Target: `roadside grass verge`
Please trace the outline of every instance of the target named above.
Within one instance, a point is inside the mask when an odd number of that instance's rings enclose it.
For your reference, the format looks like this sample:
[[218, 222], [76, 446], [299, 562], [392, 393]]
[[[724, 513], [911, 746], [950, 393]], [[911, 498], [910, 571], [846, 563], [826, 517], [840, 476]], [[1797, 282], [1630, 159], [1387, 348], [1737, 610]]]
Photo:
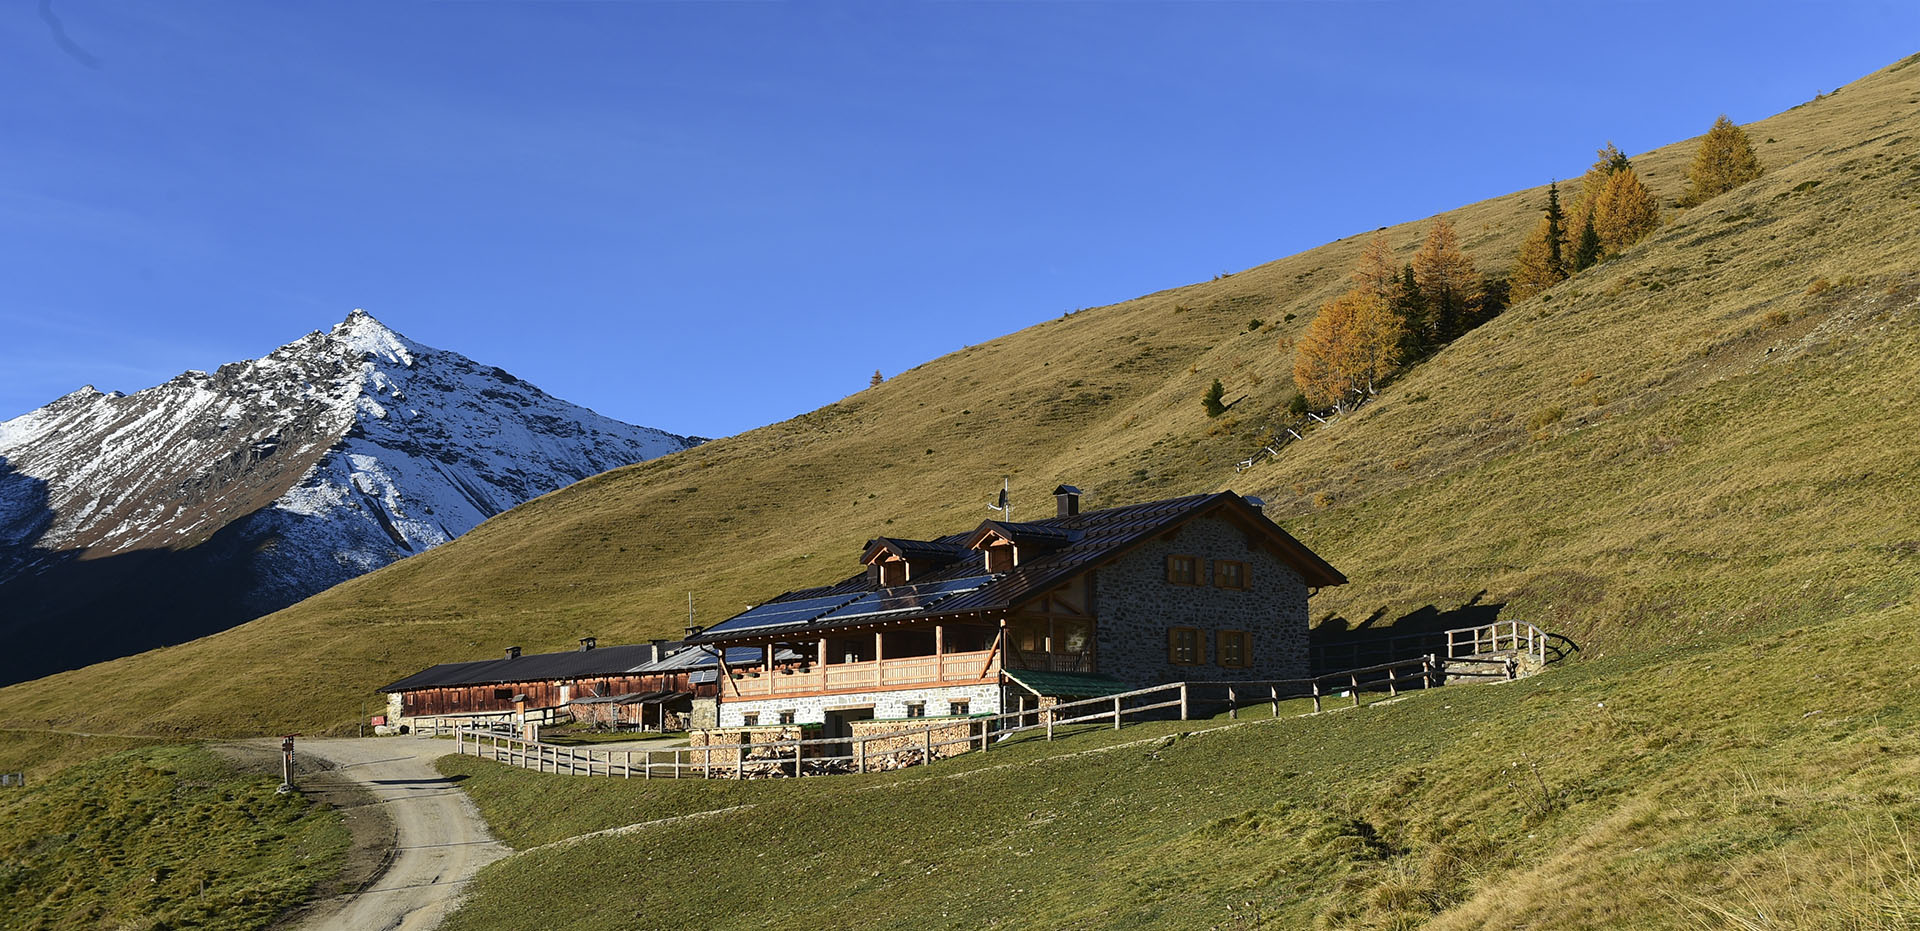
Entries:
[[[446, 759], [503, 838], [521, 847], [588, 830], [744, 805], [741, 810], [526, 854], [488, 868], [447, 928], [774, 926], [1156, 928], [1227, 927], [1883, 928], [1920, 913], [1911, 866], [1920, 838], [1920, 707], [1908, 697], [1920, 655], [1911, 604], [1818, 625], [1570, 665], [1519, 683], [1445, 688], [1362, 709], [1213, 730], [1152, 724], [962, 758], [898, 773], [800, 780], [636, 782], [533, 774], [480, 760]], [[1076, 752], [1117, 737], [1133, 745], [1100, 753]]]
[[263, 929], [337, 871], [349, 841], [339, 815], [297, 794], [276, 794], [277, 779], [236, 771], [200, 745], [155, 745], [126, 750], [67, 768], [40, 783], [0, 793], [0, 928], [41, 929]]

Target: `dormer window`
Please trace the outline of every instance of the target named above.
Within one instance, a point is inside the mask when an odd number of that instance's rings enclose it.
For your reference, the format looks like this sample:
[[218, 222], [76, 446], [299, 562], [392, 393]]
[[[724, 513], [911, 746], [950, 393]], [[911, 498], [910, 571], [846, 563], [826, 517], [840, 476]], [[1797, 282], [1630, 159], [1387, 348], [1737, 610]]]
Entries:
[[879, 573], [879, 585], [883, 587], [891, 587], [907, 584], [910, 576], [909, 563], [903, 559], [894, 558], [884, 560], [878, 563]]
[[1015, 546], [1003, 540], [984, 546], [984, 564], [986, 572], [995, 573], [1011, 572], [1016, 562]]

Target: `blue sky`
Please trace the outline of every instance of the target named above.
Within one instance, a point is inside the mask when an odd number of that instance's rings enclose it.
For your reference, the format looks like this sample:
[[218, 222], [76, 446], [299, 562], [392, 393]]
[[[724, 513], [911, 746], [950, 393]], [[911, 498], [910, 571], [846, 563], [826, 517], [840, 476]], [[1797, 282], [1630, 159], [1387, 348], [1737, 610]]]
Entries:
[[861, 389], [875, 368], [888, 374], [1054, 316], [1255, 265], [1326, 241], [1580, 172], [1609, 138], [1631, 153], [1700, 133], [1721, 111], [1742, 122], [1771, 115], [1920, 49], [1920, 4], [1224, 3], [1187, 4], [117, 3], [51, 1], [0, 15], [0, 119], [0, 420], [85, 384], [131, 393], [188, 369], [253, 357], [363, 307], [412, 338], [503, 367], [557, 395], [619, 418], [684, 433], [724, 435], [797, 414]]

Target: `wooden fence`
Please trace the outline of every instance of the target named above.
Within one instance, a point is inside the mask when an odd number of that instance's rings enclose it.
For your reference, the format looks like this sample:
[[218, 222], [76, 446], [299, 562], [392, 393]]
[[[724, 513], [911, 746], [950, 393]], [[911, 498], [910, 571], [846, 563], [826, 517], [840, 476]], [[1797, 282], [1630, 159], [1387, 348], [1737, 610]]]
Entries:
[[1522, 621], [1499, 621], [1483, 625], [1425, 632], [1352, 639], [1316, 644], [1310, 648], [1314, 665], [1321, 668], [1338, 663], [1350, 665], [1389, 662], [1433, 652], [1448, 661], [1467, 659], [1477, 654], [1512, 652], [1530, 656], [1542, 666], [1546, 664], [1548, 635], [1532, 624]]
[[[1313, 713], [1320, 713], [1331, 700], [1360, 707], [1366, 691], [1394, 696], [1402, 690], [1440, 685], [1445, 671], [1438, 657], [1431, 655], [1304, 679], [1249, 681], [1190, 681], [1173, 683], [1046, 707], [931, 723], [920, 728], [855, 737], [794, 739], [660, 749], [608, 750], [547, 744], [492, 730], [454, 728], [455, 752], [546, 772], [628, 778], [746, 778], [752, 776], [808, 776], [905, 768], [971, 750], [990, 751], [996, 742], [1026, 731], [1042, 732], [1051, 741], [1059, 727], [1109, 723], [1118, 730], [1127, 719], [1153, 715], [1190, 720], [1199, 706], [1223, 705], [1231, 719], [1250, 706], [1270, 706], [1272, 717], [1280, 717], [1282, 701], [1311, 698]], [[966, 736], [948, 736], [964, 727]]]

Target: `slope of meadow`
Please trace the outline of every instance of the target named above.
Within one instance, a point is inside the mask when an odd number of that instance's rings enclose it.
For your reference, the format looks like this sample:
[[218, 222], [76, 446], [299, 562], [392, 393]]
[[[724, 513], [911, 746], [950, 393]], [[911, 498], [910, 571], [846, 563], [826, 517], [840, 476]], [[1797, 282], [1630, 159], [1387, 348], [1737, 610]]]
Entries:
[[[940, 358], [808, 415], [581, 482], [489, 521], [460, 539], [218, 636], [4, 689], [4, 726], [210, 736], [340, 728], [378, 700], [371, 688], [433, 662], [492, 655], [507, 644], [554, 650], [590, 633], [608, 641], [677, 635], [691, 590], [707, 624], [769, 594], [845, 575], [868, 536], [945, 533], [977, 523], [1002, 474], [1012, 476], [1018, 503], [1039, 511], [1056, 481], [1088, 488], [1092, 507], [1226, 487], [1267, 496], [1280, 520], [1354, 580], [1317, 598], [1315, 612], [1354, 623], [1477, 598], [1576, 638], [1590, 655], [1833, 616], [1904, 599], [1920, 571], [1919, 504], [1905, 492], [1920, 419], [1905, 390], [1919, 374], [1920, 70], [1910, 59], [1748, 129], [1771, 171], [1756, 183], [1681, 213], [1636, 247], [1483, 325], [1387, 388], [1379, 400], [1239, 476], [1233, 470], [1291, 397], [1288, 355], [1278, 346], [1339, 290], [1369, 231], [1235, 275], [1076, 313]], [[1536, 187], [1449, 212], [1482, 268], [1503, 268], [1545, 200]], [[1680, 193], [1691, 140], [1634, 156], [1643, 177], [1669, 202]], [[1239, 399], [1221, 420], [1204, 418], [1197, 398], [1215, 376]], [[1424, 220], [1384, 230], [1404, 258], [1424, 234]]]

